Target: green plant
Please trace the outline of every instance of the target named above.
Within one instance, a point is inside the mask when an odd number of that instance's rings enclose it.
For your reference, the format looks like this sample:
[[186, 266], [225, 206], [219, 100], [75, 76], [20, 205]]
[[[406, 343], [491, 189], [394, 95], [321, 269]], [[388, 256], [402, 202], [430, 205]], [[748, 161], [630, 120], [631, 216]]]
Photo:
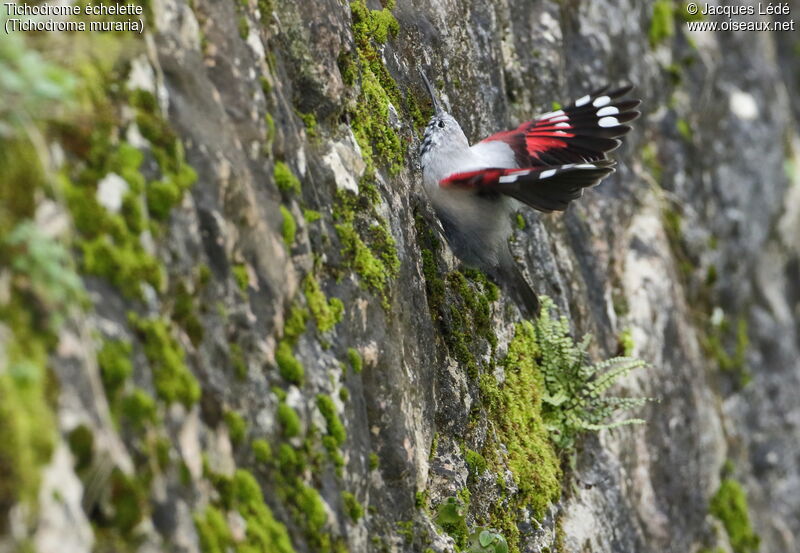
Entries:
[[457, 545], [463, 546], [466, 541], [468, 531], [465, 518], [467, 509], [465, 504], [458, 497], [449, 497], [442, 502], [438, 507], [435, 522], [449, 535], [454, 539]]
[[19, 284], [36, 298], [43, 312], [46, 313], [48, 330], [57, 333], [70, 309], [80, 305], [86, 298], [81, 279], [74, 270], [67, 249], [60, 243], [44, 235], [33, 222], [27, 221], [16, 226], [0, 245], [0, 248], [7, 248], [11, 263], [12, 274]]
[[501, 534], [485, 528], [478, 528], [470, 535], [468, 543], [467, 553], [508, 553], [509, 548], [505, 538]]
[[562, 451], [570, 450], [579, 434], [585, 431], [597, 431], [626, 425], [643, 423], [643, 419], [633, 418], [607, 422], [616, 413], [643, 405], [650, 398], [609, 396], [605, 394], [617, 380], [634, 370], [648, 366], [643, 360], [626, 357], [616, 357], [597, 363], [589, 362], [587, 350], [592, 336], [588, 335], [576, 343], [570, 335], [569, 323], [565, 317], [556, 318], [551, 315], [554, 305], [551, 299], [543, 296], [541, 313], [534, 325], [534, 332], [539, 351], [537, 362], [544, 379], [545, 391], [542, 397], [542, 413], [553, 443]]

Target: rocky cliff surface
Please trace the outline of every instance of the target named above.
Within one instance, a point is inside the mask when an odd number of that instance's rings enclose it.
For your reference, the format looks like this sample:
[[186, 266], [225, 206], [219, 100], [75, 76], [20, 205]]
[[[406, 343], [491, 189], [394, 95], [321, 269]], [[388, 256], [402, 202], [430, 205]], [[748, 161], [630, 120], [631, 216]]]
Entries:
[[[0, 110], [0, 232], [0, 551], [254, 551], [273, 552], [490, 551], [493, 544], [466, 545], [470, 533], [488, 526], [521, 552], [800, 552], [800, 326], [800, 185], [797, 166], [798, 41], [794, 33], [686, 33], [684, 8], [667, 1], [350, 2], [158, 0], [146, 4], [147, 30], [140, 39], [127, 34], [3, 37], [0, 86], [14, 109]], [[420, 186], [415, 151], [430, 109], [416, 67], [423, 66], [472, 141], [520, 122], [608, 82], [636, 84], [644, 114], [616, 154], [620, 170], [562, 214], [519, 213], [512, 247], [535, 290], [552, 298], [576, 339], [591, 332], [590, 356], [597, 360], [630, 353], [650, 363], [616, 382], [615, 395], [657, 398], [633, 412], [647, 423], [582, 434], [574, 445], [559, 449], [542, 424], [541, 325], [519, 324], [519, 311], [480, 273], [458, 266]]]

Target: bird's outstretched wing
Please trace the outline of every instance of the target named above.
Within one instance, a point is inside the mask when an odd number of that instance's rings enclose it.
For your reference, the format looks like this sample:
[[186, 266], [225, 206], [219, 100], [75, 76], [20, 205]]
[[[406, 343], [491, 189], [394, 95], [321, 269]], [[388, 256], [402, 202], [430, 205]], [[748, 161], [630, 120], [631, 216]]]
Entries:
[[545, 114], [534, 120], [523, 123], [515, 129], [494, 134], [483, 140], [480, 144], [493, 141], [502, 141], [512, 149], [517, 163], [521, 167], [555, 166], [565, 164], [590, 162], [605, 159], [606, 153], [615, 149], [621, 144], [617, 138], [627, 133], [631, 128], [625, 124], [641, 115], [634, 109], [640, 104], [640, 100], [627, 100], [623, 98], [633, 87], [629, 86], [608, 92], [606, 86], [577, 100], [567, 107]]
[[510, 169], [506, 168], [485, 168], [478, 170], [452, 174], [439, 182], [442, 188], [457, 188], [484, 193], [495, 193], [510, 196], [536, 209], [547, 212], [565, 210], [569, 203], [582, 195], [583, 189], [597, 184], [605, 177], [614, 171], [614, 162], [609, 160], [601, 160], [593, 162], [542, 167], [534, 167]]

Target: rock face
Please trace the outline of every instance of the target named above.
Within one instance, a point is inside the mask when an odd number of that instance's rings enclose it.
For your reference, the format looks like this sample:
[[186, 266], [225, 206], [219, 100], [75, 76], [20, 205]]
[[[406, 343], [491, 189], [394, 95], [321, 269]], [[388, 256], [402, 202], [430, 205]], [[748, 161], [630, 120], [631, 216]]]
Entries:
[[[798, 69], [795, 33], [687, 32], [685, 11], [670, 2], [604, 1], [395, 2], [158, 0], [149, 5], [145, 38], [95, 34], [72, 58], [26, 59], [19, 35], [1, 51], [8, 73], [72, 89], [73, 103], [32, 87], [14, 96], [38, 128], [0, 110], [3, 247], [0, 251], [0, 551], [415, 552], [466, 550], [466, 535], [491, 526], [521, 552], [800, 552], [800, 251], [800, 177], [797, 162]], [[458, 266], [420, 185], [415, 151], [430, 108], [416, 68], [422, 65], [473, 142], [607, 83], [636, 83], [644, 114], [617, 153], [618, 171], [560, 215], [521, 211], [512, 247], [535, 290], [552, 298], [577, 337], [592, 333], [591, 356], [599, 361], [628, 350], [651, 365], [619, 380], [616, 394], [657, 398], [633, 414], [647, 423], [585, 433], [559, 462], [527, 438], [542, 406], [532, 387], [530, 402], [492, 404], [490, 389], [511, 390], [512, 355], [524, 330], [518, 309], [478, 273]], [[24, 70], [41, 64], [65, 75]]]

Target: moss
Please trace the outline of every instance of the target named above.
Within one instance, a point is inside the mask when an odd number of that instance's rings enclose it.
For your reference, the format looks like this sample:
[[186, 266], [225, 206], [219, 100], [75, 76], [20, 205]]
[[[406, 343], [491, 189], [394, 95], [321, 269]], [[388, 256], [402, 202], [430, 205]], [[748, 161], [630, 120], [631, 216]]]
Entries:
[[322, 218], [322, 214], [318, 211], [310, 209], [303, 209], [303, 215], [304, 219], [309, 223], [314, 223]]
[[287, 443], [281, 443], [279, 447], [277, 460], [280, 471], [285, 475], [289, 475], [298, 473], [301, 470], [302, 466], [298, 453], [292, 446]]
[[109, 401], [113, 402], [122, 387], [133, 372], [133, 366], [131, 362], [132, 348], [129, 342], [121, 340], [106, 340], [97, 355], [97, 359], [100, 370], [101, 378]]
[[396, 131], [389, 123], [389, 104], [399, 108], [405, 106], [395, 82], [383, 65], [378, 47], [399, 31], [399, 25], [389, 10], [369, 10], [365, 0], [352, 0], [350, 4], [356, 45], [357, 61], [347, 58], [340, 58], [339, 65], [346, 82], [355, 82], [355, 72], [360, 68], [361, 90], [352, 117], [352, 129], [369, 169], [373, 167], [373, 156], [379, 156], [388, 164], [390, 174], [396, 174], [402, 168], [405, 149]]
[[232, 270], [234, 278], [240, 291], [244, 293], [247, 293], [249, 286], [249, 273], [245, 264], [241, 263], [233, 266]]
[[619, 351], [621, 355], [628, 357], [632, 355], [635, 346], [632, 335], [632, 332], [630, 328], [627, 328], [621, 332], [618, 338]]
[[75, 459], [75, 471], [80, 472], [86, 470], [91, 466], [93, 458], [94, 438], [90, 429], [85, 425], [81, 424], [71, 431], [67, 437], [67, 442], [72, 453]]
[[346, 440], [346, 430], [341, 420], [338, 415], [335, 404], [329, 395], [319, 394], [317, 397], [317, 406], [326, 422], [327, 428], [327, 432], [335, 441], [337, 445], [341, 447]]
[[428, 458], [431, 460], [435, 458], [437, 454], [440, 436], [438, 432], [435, 432], [433, 436], [430, 449]]
[[[264, 148], [265, 154], [269, 155], [271, 146], [275, 138], [276, 134], [276, 128], [274, 120], [271, 114], [267, 113], [265, 116], [265, 127]], [[299, 187], [299, 180], [298, 185]], [[277, 178], [276, 181], [277, 184]]]
[[385, 293], [389, 283], [394, 277], [397, 271], [394, 266], [387, 266], [363, 241], [351, 223], [342, 223], [335, 226], [340, 239], [343, 245], [342, 254], [349, 259], [352, 267], [359, 275], [363, 284], [369, 289], [382, 296], [384, 307], [388, 308], [388, 298]]
[[[498, 384], [493, 374], [483, 374], [480, 383], [483, 400], [497, 431], [497, 443], [505, 445], [506, 455], [499, 454], [500, 449], [487, 444], [487, 451], [498, 451], [488, 461], [500, 469], [504, 461], [511, 473], [519, 491], [509, 499], [512, 512], [521, 507], [530, 507], [535, 517], [541, 519], [546, 512], [547, 506], [558, 499], [561, 493], [561, 472], [558, 458], [550, 441], [547, 427], [542, 417], [542, 396], [544, 392], [544, 382], [535, 360], [539, 352], [533, 326], [526, 320], [516, 326], [515, 336], [509, 345], [507, 356], [503, 362], [505, 380], [502, 385]], [[513, 548], [517, 546], [518, 532], [513, 520], [504, 515], [502, 505], [494, 508], [493, 516], [498, 520], [504, 521], [500, 528]]]
[[676, 124], [676, 128], [679, 134], [687, 143], [691, 143], [693, 140], [693, 131], [689, 123], [686, 119], [681, 118], [677, 120]]
[[476, 477], [487, 470], [487, 463], [484, 457], [479, 453], [470, 449], [466, 449], [464, 453], [465, 459], [471, 476]]
[[231, 440], [235, 445], [239, 444], [243, 442], [247, 432], [247, 423], [240, 413], [233, 411], [227, 411], [224, 415], [224, 419], [228, 429]]
[[673, 36], [675, 31], [674, 26], [674, 19], [675, 7], [672, 0], [657, 0], [653, 6], [653, 11], [648, 35], [651, 46], [655, 47]]
[[298, 338], [305, 332], [309, 315], [307, 310], [295, 304], [291, 309], [284, 325], [283, 334], [284, 339], [293, 345], [296, 344]]
[[353, 522], [356, 522], [361, 519], [364, 513], [363, 507], [352, 493], [345, 491], [341, 494], [345, 511]]
[[200, 549], [205, 553], [226, 553], [229, 547], [233, 546], [233, 538], [225, 517], [223, 513], [213, 506], [208, 506], [202, 515], [196, 513], [193, 518], [200, 542]]
[[185, 363], [184, 356], [184, 350], [172, 336], [170, 323], [162, 319], [143, 319], [132, 313], [128, 318], [138, 332], [147, 358], [153, 372], [153, 379], [158, 396], [163, 400], [169, 403], [178, 401], [189, 407], [199, 399], [201, 394], [200, 385]]
[[248, 368], [241, 346], [236, 343], [231, 343], [229, 347], [230, 351], [230, 357], [234, 372], [238, 378], [242, 380], [246, 378], [248, 373]]
[[0, 236], [6, 236], [21, 220], [33, 217], [35, 210], [35, 195], [37, 191], [45, 188], [47, 182], [45, 174], [36, 149], [30, 141], [22, 138], [13, 138], [4, 135], [0, 152]]
[[752, 376], [747, 363], [747, 351], [749, 347], [749, 334], [747, 322], [744, 317], [739, 317], [734, 329], [729, 320], [724, 319], [717, 324], [710, 322], [706, 323], [707, 332], [701, 339], [701, 345], [708, 356], [715, 361], [720, 371], [733, 377], [735, 385], [740, 389], [745, 387], [750, 381]]
[[109, 237], [105, 236], [80, 243], [82, 254], [82, 268], [87, 274], [99, 276], [107, 279], [125, 295], [132, 298], [142, 298], [141, 283], [148, 283], [158, 291], [162, 290], [165, 279], [162, 266], [155, 258], [143, 252], [138, 245], [131, 243], [125, 243], [121, 245], [115, 245]]
[[722, 481], [718, 490], [711, 500], [709, 509], [710, 513], [721, 521], [728, 535], [734, 553], [754, 553], [759, 550], [760, 538], [753, 530], [750, 520], [746, 495], [742, 487], [737, 481], [727, 477]]
[[278, 420], [282, 427], [284, 436], [288, 438], [294, 437], [299, 435], [301, 430], [301, 424], [300, 419], [296, 411], [292, 407], [285, 403], [280, 403], [278, 407]]
[[270, 463], [273, 459], [271, 446], [265, 439], [257, 439], [252, 442], [251, 446], [255, 459], [260, 463]]
[[18, 364], [15, 371], [0, 373], [0, 517], [0, 531], [5, 526], [6, 514], [12, 505], [20, 501], [35, 505], [40, 478], [40, 470], [49, 459], [54, 445], [55, 429], [52, 411], [45, 398], [43, 371], [31, 365], [30, 373], [23, 373]]
[[317, 121], [315, 115], [312, 113], [307, 113], [297, 112], [297, 114], [303, 122], [307, 133], [309, 137], [314, 138], [317, 136]]
[[362, 372], [363, 368], [363, 360], [359, 352], [354, 348], [348, 348], [347, 353], [348, 362], [353, 369], [357, 374]]
[[[141, 205], [147, 205], [149, 215], [153, 220], [153, 229], [159, 230], [158, 222], [166, 219], [170, 211], [181, 199], [184, 193], [196, 180], [196, 173], [185, 161], [182, 145], [161, 118], [139, 106], [147, 106], [156, 101], [147, 93], [139, 91], [130, 97], [138, 111], [137, 122], [143, 135], [151, 142], [151, 151], [161, 171], [161, 178], [148, 183], [139, 170], [145, 156], [135, 148], [124, 142], [115, 145], [109, 129], [101, 128], [91, 139], [91, 145], [85, 162], [66, 169], [60, 180], [61, 188], [80, 235], [78, 243], [83, 255], [81, 269], [87, 273], [106, 278], [127, 297], [141, 298], [141, 283], [147, 283], [162, 292], [164, 281], [163, 267], [142, 246], [138, 235], [149, 225]], [[119, 214], [109, 212], [98, 203], [96, 197], [97, 183], [111, 172], [122, 177], [130, 187]]]
[[339, 396], [340, 400], [344, 403], [348, 402], [350, 398], [350, 394], [348, 389], [346, 387], [342, 387], [339, 391]]
[[353, 269], [360, 276], [360, 283], [363, 287], [380, 296], [384, 309], [388, 310], [390, 305], [388, 290], [389, 286], [399, 273], [400, 263], [397, 253], [396, 244], [385, 219], [378, 213], [376, 206], [380, 200], [380, 194], [376, 186], [374, 174], [367, 174], [360, 180], [358, 196], [346, 190], [338, 192], [333, 212], [337, 234], [342, 245], [341, 251], [346, 267]]
[[307, 532], [307, 536], [318, 543], [324, 542], [327, 536], [323, 536], [323, 529], [327, 522], [328, 516], [322, 498], [317, 490], [304, 484], [300, 483], [297, 487], [294, 501], [300, 513], [303, 524], [306, 528]]
[[296, 236], [297, 226], [294, 217], [289, 209], [282, 205], [281, 204], [280, 209], [282, 217], [282, 236], [287, 246], [291, 248], [295, 241]]
[[124, 536], [131, 534], [136, 525], [143, 519], [146, 513], [148, 504], [146, 491], [140, 482], [132, 475], [128, 475], [116, 468], [112, 472], [109, 484], [111, 492], [111, 505], [114, 512], [109, 525]]
[[120, 411], [125, 420], [134, 427], [141, 429], [147, 424], [156, 422], [157, 418], [157, 412], [154, 399], [144, 390], [140, 388], [134, 388], [130, 393], [124, 396], [120, 404]]
[[516, 225], [519, 230], [525, 230], [526, 226], [526, 222], [524, 217], [520, 213], [516, 213]]
[[496, 347], [497, 341], [492, 322], [492, 309], [491, 304], [499, 298], [499, 289], [478, 270], [452, 271], [442, 276], [436, 255], [442, 247], [436, 236], [422, 218], [418, 214], [416, 221], [418, 241], [422, 254], [422, 268], [426, 286], [426, 294], [431, 315], [440, 330], [450, 354], [467, 372], [470, 378], [477, 378], [481, 356], [477, 353], [483, 350], [487, 343], [492, 350]]
[[317, 326], [320, 332], [326, 332], [330, 330], [342, 320], [344, 309], [343, 303], [337, 298], [332, 298], [328, 300], [315, 277], [309, 273], [305, 278], [303, 284], [304, 293], [310, 310], [316, 320]]
[[278, 344], [275, 356], [279, 371], [282, 377], [289, 382], [296, 385], [301, 386], [304, 379], [304, 369], [301, 363], [294, 356], [290, 342], [283, 340]]
[[282, 192], [300, 194], [301, 190], [301, 184], [297, 177], [293, 173], [286, 163], [279, 161], [274, 164], [273, 176], [276, 184]]
[[642, 161], [644, 165], [650, 173], [654, 180], [660, 185], [662, 181], [663, 171], [663, 167], [659, 159], [657, 147], [654, 142], [648, 142], [642, 147], [641, 152]]
[[195, 347], [199, 346], [203, 339], [204, 333], [204, 328], [198, 316], [196, 304], [195, 300], [184, 282], [179, 282], [174, 293], [174, 302], [172, 310], [172, 318], [177, 324], [183, 328], [192, 343]]
[[248, 551], [268, 551], [278, 553], [295, 553], [290, 538], [284, 525], [275, 519], [270, 509], [265, 503], [260, 485], [251, 473], [242, 469], [238, 469], [233, 478], [231, 500], [231, 507], [236, 509], [240, 513], [247, 523], [246, 538], [246, 544], [240, 544], [240, 548], [244, 545], [248, 546]]
[[369, 468], [371, 471], [375, 470], [379, 468], [380, 462], [379, 456], [375, 453], [371, 452], [369, 456]]

